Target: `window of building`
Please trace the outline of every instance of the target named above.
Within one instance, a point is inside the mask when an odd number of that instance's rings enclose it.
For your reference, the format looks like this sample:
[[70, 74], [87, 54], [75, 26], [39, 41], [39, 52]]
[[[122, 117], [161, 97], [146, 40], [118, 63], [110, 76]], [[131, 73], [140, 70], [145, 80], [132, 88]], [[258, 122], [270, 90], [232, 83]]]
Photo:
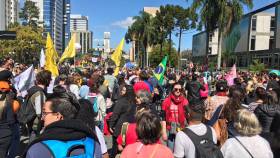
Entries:
[[274, 48], [275, 40], [275, 38], [274, 37], [270, 37], [269, 42], [269, 48], [270, 50]]
[[212, 54], [212, 47], [209, 47], [208, 50], [208, 54]]
[[256, 31], [256, 24], [257, 20], [256, 16], [253, 16], [252, 19], [252, 31]]
[[209, 33], [209, 42], [212, 42], [213, 34], [214, 33]]
[[254, 36], [252, 36], [251, 39], [251, 49], [249, 50], [255, 50], [256, 37]]
[[270, 31], [275, 31], [275, 16], [271, 16], [270, 27]]

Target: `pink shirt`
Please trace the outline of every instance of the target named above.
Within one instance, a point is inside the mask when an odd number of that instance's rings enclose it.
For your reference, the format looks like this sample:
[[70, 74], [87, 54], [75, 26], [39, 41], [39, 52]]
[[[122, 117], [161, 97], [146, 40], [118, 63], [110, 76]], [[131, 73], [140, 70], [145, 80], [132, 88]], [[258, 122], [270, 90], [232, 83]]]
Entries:
[[136, 142], [136, 143], [129, 145], [125, 148], [121, 155], [121, 158], [158, 158], [174, 158], [174, 157], [170, 149], [167, 147], [163, 145], [159, 144], [144, 145], [140, 142]]

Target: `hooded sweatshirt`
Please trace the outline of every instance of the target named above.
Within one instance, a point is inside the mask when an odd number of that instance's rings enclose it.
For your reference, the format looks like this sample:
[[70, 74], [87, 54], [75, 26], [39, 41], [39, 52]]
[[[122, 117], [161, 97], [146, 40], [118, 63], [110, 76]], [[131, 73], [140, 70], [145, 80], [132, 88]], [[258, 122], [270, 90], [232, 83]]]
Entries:
[[[25, 151], [26, 158], [49, 158], [53, 157], [51, 151], [41, 142], [48, 140], [70, 141], [75, 140], [80, 140], [85, 138], [88, 137], [93, 139], [95, 143], [94, 146], [94, 157], [102, 157], [101, 149], [99, 144], [98, 139], [94, 131], [84, 124], [81, 120], [77, 120], [73, 119], [74, 120], [63, 120], [55, 122], [46, 127], [41, 135], [28, 146], [27, 151], [26, 153]], [[84, 149], [76, 149], [71, 152], [71, 154], [80, 154], [84, 153]]]

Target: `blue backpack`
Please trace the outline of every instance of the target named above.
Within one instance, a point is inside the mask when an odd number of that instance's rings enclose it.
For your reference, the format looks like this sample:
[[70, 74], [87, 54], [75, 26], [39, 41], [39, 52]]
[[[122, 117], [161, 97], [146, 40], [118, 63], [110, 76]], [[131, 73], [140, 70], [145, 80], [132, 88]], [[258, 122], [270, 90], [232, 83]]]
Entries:
[[85, 98], [88, 99], [92, 104], [94, 113], [98, 114], [99, 110], [99, 107], [97, 101], [97, 96], [91, 96], [89, 95]]
[[[94, 141], [92, 138], [86, 137], [85, 139], [70, 141], [65, 141], [51, 140], [43, 141], [42, 143], [48, 147], [54, 157], [55, 158], [93, 158], [94, 156]], [[84, 153], [79, 155], [71, 156], [71, 151], [72, 151], [77, 147], [83, 147], [84, 149]]]

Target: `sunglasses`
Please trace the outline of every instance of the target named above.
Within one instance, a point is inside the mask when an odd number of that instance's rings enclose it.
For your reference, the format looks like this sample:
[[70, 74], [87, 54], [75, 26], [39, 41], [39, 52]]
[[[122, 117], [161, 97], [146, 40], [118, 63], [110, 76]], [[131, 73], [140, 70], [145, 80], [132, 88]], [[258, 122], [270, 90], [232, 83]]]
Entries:
[[176, 92], [179, 91], [179, 92], [183, 89], [179, 88], [174, 88], [175, 93]]

